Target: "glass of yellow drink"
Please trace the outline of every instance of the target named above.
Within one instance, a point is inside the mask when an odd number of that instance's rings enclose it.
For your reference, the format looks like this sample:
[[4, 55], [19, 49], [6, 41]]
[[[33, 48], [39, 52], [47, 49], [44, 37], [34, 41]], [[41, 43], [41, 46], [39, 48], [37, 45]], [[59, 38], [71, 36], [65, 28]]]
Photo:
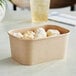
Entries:
[[48, 14], [49, 8], [50, 0], [30, 0], [31, 13], [32, 17], [32, 22], [41, 22], [49, 20], [48, 19]]

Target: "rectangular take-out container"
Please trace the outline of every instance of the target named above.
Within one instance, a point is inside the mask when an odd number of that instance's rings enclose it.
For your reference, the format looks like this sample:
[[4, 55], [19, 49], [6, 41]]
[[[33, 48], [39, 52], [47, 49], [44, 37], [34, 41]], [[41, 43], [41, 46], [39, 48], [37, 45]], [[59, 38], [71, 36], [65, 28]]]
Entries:
[[[40, 26], [25, 28], [11, 30], [8, 32], [10, 41], [11, 53], [12, 58], [18, 62], [22, 64], [30, 65], [35, 64], [36, 64], [49, 61], [59, 59], [63, 59], [65, 56], [65, 52], [67, 51], [66, 48], [67, 50], [67, 45], [68, 35], [70, 31], [67, 29], [59, 26], [53, 25], [43, 25], [45, 26]], [[56, 29], [60, 31], [60, 35], [53, 37], [49, 37], [40, 39], [30, 40], [24, 40], [13, 36], [13, 33], [16, 32], [20, 32], [22, 33], [28, 30], [36, 30], [34, 29], [38, 28], [41, 27], [45, 29], [45, 30], [52, 29]]]

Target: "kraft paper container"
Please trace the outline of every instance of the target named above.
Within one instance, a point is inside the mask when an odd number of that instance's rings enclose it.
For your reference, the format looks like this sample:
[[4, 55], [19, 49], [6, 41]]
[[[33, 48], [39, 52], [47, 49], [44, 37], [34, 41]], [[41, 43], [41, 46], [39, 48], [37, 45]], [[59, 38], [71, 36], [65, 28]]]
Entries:
[[[59, 59], [63, 59], [65, 56], [65, 52], [67, 51], [66, 49], [68, 37], [69, 30], [59, 26], [51, 25], [46, 25], [42, 26], [34, 27], [27, 28], [17, 29], [11, 30], [8, 32], [10, 40], [11, 54], [13, 59], [19, 62], [19, 63], [29, 65], [36, 64], [49, 61]], [[57, 36], [53, 37], [49, 37], [41, 39], [29, 40], [25, 40], [14, 37], [13, 34], [15, 32], [20, 32], [22, 33], [28, 30], [34, 30], [39, 27], [43, 27], [46, 31], [47, 30], [51, 28], [51, 29], [55, 29], [59, 30], [61, 34]]]

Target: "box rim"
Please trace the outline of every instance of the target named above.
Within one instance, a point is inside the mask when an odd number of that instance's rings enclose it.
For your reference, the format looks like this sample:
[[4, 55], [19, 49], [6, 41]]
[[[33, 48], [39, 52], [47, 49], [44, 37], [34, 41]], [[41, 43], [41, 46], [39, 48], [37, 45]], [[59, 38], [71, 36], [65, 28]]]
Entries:
[[[27, 27], [20, 28], [16, 29], [13, 29], [8, 31], [8, 35], [20, 40], [25, 41], [34, 41], [47, 39], [52, 38], [58, 37], [70, 34], [70, 30], [63, 27], [57, 25], [53, 25], [49, 24], [50, 25], [46, 24], [48, 25], [39, 26]], [[43, 27], [44, 26], [54, 26], [59, 27], [63, 29], [68, 30], [68, 32], [63, 34], [60, 34], [56, 36], [47, 37], [43, 38], [35, 39], [24, 39], [18, 38], [12, 35], [11, 32], [18, 30], [25, 29], [35, 28], [39, 27]]]

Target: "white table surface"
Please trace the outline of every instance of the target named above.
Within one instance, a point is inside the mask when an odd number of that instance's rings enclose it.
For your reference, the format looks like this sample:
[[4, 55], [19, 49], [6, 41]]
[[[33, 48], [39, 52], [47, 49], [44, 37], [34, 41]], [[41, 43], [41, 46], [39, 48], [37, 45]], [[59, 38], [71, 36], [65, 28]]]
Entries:
[[[7, 31], [9, 31], [11, 29], [23, 27], [32, 26], [32, 23], [30, 21], [30, 14], [28, 10], [24, 11], [21, 12], [19, 11], [13, 12], [14, 11], [8, 12], [7, 11], [5, 18], [0, 24], [0, 76], [76, 76], [76, 27], [73, 27], [66, 25], [55, 22], [49, 21], [49, 23], [59, 25], [66, 28], [70, 29], [71, 33], [69, 37], [69, 42], [68, 47], [67, 56], [66, 60], [60, 60], [52, 61], [36, 65], [30, 66], [25, 66], [18, 63], [11, 59], [11, 53], [9, 41], [9, 37]], [[73, 12], [71, 13], [68, 14], [75, 15], [76, 15], [76, 12]]]

